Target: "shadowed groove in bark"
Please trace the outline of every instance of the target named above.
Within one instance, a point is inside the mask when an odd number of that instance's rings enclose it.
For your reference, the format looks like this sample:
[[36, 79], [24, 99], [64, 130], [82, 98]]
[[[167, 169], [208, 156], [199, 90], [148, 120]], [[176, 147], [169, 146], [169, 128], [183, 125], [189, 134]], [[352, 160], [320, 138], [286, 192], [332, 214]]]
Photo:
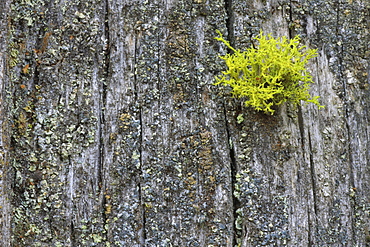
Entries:
[[225, 2], [226, 19], [226, 27], [228, 31], [227, 38], [227, 39], [234, 48], [235, 43], [234, 40], [234, 17], [232, 8], [233, 2], [233, 0], [224, 0]]
[[[307, 211], [307, 215], [310, 219], [308, 225], [308, 245], [313, 247], [314, 243], [313, 240], [317, 231], [317, 224], [316, 220], [317, 216], [317, 199], [316, 192], [317, 190], [315, 174], [315, 168], [313, 158], [313, 154], [310, 129], [309, 128], [307, 132], [308, 138], [308, 154], [311, 184], [314, 210], [315, 215], [311, 215], [310, 209]], [[297, 105], [297, 115], [298, 125], [301, 142], [301, 146], [303, 157], [306, 153], [305, 148], [305, 129], [302, 109], [302, 105]], [[293, 10], [294, 8], [292, 0], [290, 0], [289, 3], [290, 8], [289, 9], [289, 22], [292, 23], [294, 22], [293, 15]], [[293, 29], [289, 27], [288, 31], [289, 39], [293, 38], [297, 34], [295, 34]]]
[[[143, 172], [142, 171], [143, 157], [142, 153], [143, 135], [143, 118], [142, 109], [140, 105], [136, 105], [138, 113], [140, 131], [138, 139], [140, 137], [138, 150], [140, 158], [139, 157], [140, 166], [139, 170], [140, 168], [139, 180], [137, 183], [139, 200], [141, 204], [142, 226], [141, 233], [139, 233], [140, 237], [140, 243], [142, 247], [146, 246], [145, 245], [146, 239], [146, 218], [144, 202], [142, 185]], [[133, 78], [134, 82], [133, 87], [134, 85], [134, 97], [136, 104], [139, 104], [139, 89], [137, 85], [138, 80], [137, 77], [137, 70], [136, 66], [138, 59], [139, 53], [138, 48], [139, 50], [139, 46], [137, 37], [136, 36], [134, 43], [134, 73]]]
[[[237, 239], [242, 236], [239, 236], [241, 232], [236, 229], [236, 221], [238, 216], [237, 211], [240, 206], [240, 203], [238, 199], [234, 194], [236, 182], [237, 166], [234, 148], [231, 142], [231, 136], [230, 127], [227, 118], [227, 111], [226, 106], [227, 105], [223, 104], [226, 131], [228, 144], [229, 144], [229, 152], [231, 164], [230, 163], [231, 177], [231, 182], [232, 182], [231, 186], [233, 214], [233, 226], [234, 232], [232, 242], [232, 246], [237, 246]], [[230, 43], [233, 47], [235, 43], [234, 36], [234, 17], [232, 8], [233, 0], [224, 0], [225, 2], [226, 21], [227, 35], [227, 39]], [[229, 48], [228, 47], [228, 52], [231, 52]]]
[[[290, 0], [289, 3], [289, 23], [293, 23], [293, 15], [292, 11], [293, 7], [292, 0]], [[289, 37], [287, 38], [291, 39], [294, 35], [293, 34], [293, 29], [291, 28], [288, 29], [288, 33]]]
[[232, 199], [233, 211], [233, 228], [234, 230], [232, 247], [237, 245], [237, 240], [240, 236], [239, 237], [240, 232], [236, 228], [236, 221], [238, 216], [237, 211], [240, 206], [240, 203], [238, 199], [234, 194], [236, 182], [237, 166], [234, 148], [231, 142], [231, 136], [229, 124], [227, 118], [227, 112], [225, 104], [223, 104], [225, 121], [225, 126], [226, 130], [227, 140], [229, 147], [229, 153], [231, 164], [230, 163], [231, 177], [231, 181], [232, 183], [231, 190], [233, 201]]
[[308, 137], [309, 153], [309, 160], [310, 172], [312, 188], [313, 204], [314, 208], [314, 212], [315, 214], [310, 221], [309, 226], [309, 239], [310, 246], [312, 245], [313, 247], [313, 243], [311, 243], [311, 241], [315, 236], [316, 231], [317, 233], [317, 229], [312, 229], [311, 225], [314, 221], [315, 223], [315, 227], [317, 227], [317, 214], [318, 210], [317, 209], [317, 198], [316, 194], [317, 190], [316, 181], [316, 176], [314, 163], [313, 158], [313, 154], [311, 136], [310, 129], [308, 129], [308, 134], [307, 132]]
[[71, 242], [71, 246], [76, 246], [75, 236], [74, 225], [72, 220], [71, 219], [70, 226], [70, 230]]
[[[103, 49], [104, 53], [103, 57], [104, 61], [102, 74], [103, 76], [100, 87], [101, 87], [100, 99], [99, 124], [99, 157], [98, 180], [98, 185], [100, 189], [101, 193], [100, 192], [101, 199], [102, 209], [105, 209], [107, 204], [107, 200], [105, 196], [105, 189], [104, 172], [105, 150], [104, 142], [105, 134], [103, 130], [106, 123], [105, 119], [105, 115], [107, 91], [107, 80], [110, 76], [110, 39], [109, 14], [109, 2], [110, 1], [106, 0], [104, 4], [104, 33], [105, 43]], [[103, 224], [107, 224], [107, 216], [105, 211], [103, 210], [101, 214]], [[101, 234], [107, 237], [107, 232]]]
[[302, 111], [302, 107], [299, 105], [297, 106], [298, 110], [298, 114], [297, 112], [298, 120], [298, 125], [300, 133], [301, 143], [301, 147], [304, 152], [304, 145], [305, 147], [304, 142], [305, 142], [304, 133], [304, 125]]

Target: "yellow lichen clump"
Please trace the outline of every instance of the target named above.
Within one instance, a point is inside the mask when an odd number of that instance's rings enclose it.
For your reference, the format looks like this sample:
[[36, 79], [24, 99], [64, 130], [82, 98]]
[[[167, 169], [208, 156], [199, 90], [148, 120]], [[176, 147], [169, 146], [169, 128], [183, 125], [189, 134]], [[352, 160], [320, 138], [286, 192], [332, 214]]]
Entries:
[[233, 97], [246, 97], [245, 105], [254, 107], [256, 110], [271, 114], [276, 110], [270, 108], [275, 105], [279, 105], [287, 101], [291, 102], [296, 105], [303, 101], [310, 102], [315, 104], [320, 108], [324, 107], [318, 102], [319, 96], [311, 97], [309, 93], [309, 86], [313, 82], [310, 74], [305, 67], [309, 59], [314, 58], [317, 54], [316, 49], [309, 49], [305, 46], [298, 47], [300, 39], [299, 35], [289, 40], [285, 37], [278, 39], [274, 39], [271, 35], [265, 36], [262, 31], [254, 39], [258, 41], [258, 45], [256, 48], [252, 46], [243, 52], [232, 47], [229, 42], [224, 39], [221, 33], [217, 30], [219, 37], [214, 38], [225, 44], [233, 53], [220, 56], [225, 62], [228, 67], [226, 71], [222, 71], [222, 75], [216, 76], [216, 85], [221, 84], [231, 86]]

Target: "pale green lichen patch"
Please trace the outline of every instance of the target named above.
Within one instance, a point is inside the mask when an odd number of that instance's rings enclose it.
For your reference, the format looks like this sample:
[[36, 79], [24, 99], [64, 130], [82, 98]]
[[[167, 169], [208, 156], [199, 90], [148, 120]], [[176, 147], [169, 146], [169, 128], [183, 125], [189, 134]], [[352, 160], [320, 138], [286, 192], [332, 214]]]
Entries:
[[[70, 236], [72, 222], [76, 220], [70, 215], [80, 215], [73, 206], [86, 199], [96, 207], [102, 203], [98, 200], [99, 185], [95, 184], [89, 193], [92, 197], [84, 196], [86, 185], [80, 179], [89, 179], [89, 171], [94, 165], [92, 155], [99, 155], [99, 151], [92, 148], [93, 144], [99, 141], [98, 130], [99, 114], [101, 107], [99, 100], [92, 96], [96, 91], [100, 91], [104, 82], [102, 78], [106, 71], [104, 59], [106, 46], [96, 44], [105, 35], [99, 18], [104, 19], [102, 11], [104, 4], [97, 4], [93, 1], [86, 1], [81, 7], [78, 3], [64, 2], [59, 5], [53, 2], [45, 3], [39, 0], [12, 1], [9, 23], [11, 30], [9, 52], [9, 79], [10, 77], [8, 104], [12, 106], [12, 144], [14, 148], [12, 155], [14, 159], [12, 166], [17, 178], [14, 187], [13, 205], [16, 209], [13, 221], [14, 233], [14, 243], [24, 246], [45, 246], [45, 244], [58, 246], [77, 245], [81, 242], [90, 243], [105, 241], [105, 232], [101, 230], [103, 223], [99, 221], [90, 221], [84, 237], [78, 235], [79, 231], [75, 231], [76, 236]], [[84, 211], [91, 219], [100, 217], [102, 213], [96, 209]], [[66, 10], [65, 16], [60, 12], [59, 7]], [[75, 239], [78, 243], [70, 243]], [[82, 14], [76, 13], [77, 9]]]
[[283, 195], [277, 195], [269, 200], [264, 197], [266, 185], [261, 176], [257, 175], [255, 171], [247, 169], [239, 171], [236, 175], [236, 181], [234, 191], [234, 195], [238, 200], [240, 207], [236, 209], [235, 227], [237, 236], [237, 243], [241, 244], [247, 228], [250, 235], [249, 239], [250, 243], [257, 246], [261, 244], [261, 246], [278, 243], [280, 246], [287, 245], [291, 237], [288, 228], [288, 203], [287, 196]]

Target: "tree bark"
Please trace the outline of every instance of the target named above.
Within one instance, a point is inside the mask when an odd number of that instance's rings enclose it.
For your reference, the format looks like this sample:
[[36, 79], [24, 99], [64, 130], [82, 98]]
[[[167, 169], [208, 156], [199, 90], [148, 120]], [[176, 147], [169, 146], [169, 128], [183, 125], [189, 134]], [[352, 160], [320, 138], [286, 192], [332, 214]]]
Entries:
[[12, 195], [10, 185], [12, 177], [12, 173], [9, 161], [10, 159], [9, 155], [10, 145], [10, 141], [9, 134], [11, 130], [7, 120], [9, 116], [7, 101], [7, 94], [6, 92], [8, 79], [7, 72], [6, 63], [8, 39], [7, 40], [8, 29], [7, 16], [9, 12], [9, 1], [0, 2], [0, 213], [0, 227], [2, 234], [0, 242], [3, 246], [9, 246], [11, 242], [11, 220], [12, 210], [11, 199]]
[[[299, 0], [295, 1], [259, 0], [252, 1], [232, 0], [150, 0], [87, 0], [81, 1], [5, 0], [0, 3], [0, 126], [0, 160], [1, 246], [305, 246], [367, 246], [370, 242], [369, 228], [370, 200], [369, 136], [370, 72], [369, 51], [370, 3], [366, 1]], [[243, 50], [252, 45], [252, 38], [262, 30], [275, 36], [293, 37], [299, 33], [304, 44], [318, 50], [318, 56], [310, 62], [309, 69], [315, 82], [311, 89], [312, 95], [318, 95], [325, 108], [320, 110], [312, 105], [294, 106], [288, 103], [278, 108], [274, 115], [270, 116], [244, 106], [243, 99], [232, 98], [227, 88], [214, 86], [214, 78], [225, 66], [217, 55], [227, 53], [226, 47], [214, 39], [216, 29], [220, 30], [236, 48]]]

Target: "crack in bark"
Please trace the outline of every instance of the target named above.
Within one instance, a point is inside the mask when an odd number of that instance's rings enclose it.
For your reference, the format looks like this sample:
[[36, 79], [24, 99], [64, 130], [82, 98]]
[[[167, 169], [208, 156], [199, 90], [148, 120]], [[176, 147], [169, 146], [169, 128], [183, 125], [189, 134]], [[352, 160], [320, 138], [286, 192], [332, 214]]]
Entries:
[[297, 112], [298, 120], [298, 125], [300, 133], [301, 141], [301, 147], [304, 153], [304, 145], [305, 147], [304, 142], [305, 142], [304, 131], [304, 125], [303, 118], [302, 109], [300, 105], [297, 106], [298, 110], [298, 114]]
[[[293, 23], [293, 5], [292, 0], [290, 0], [289, 3], [289, 21], [288, 26], [292, 23]], [[287, 38], [291, 39], [294, 35], [293, 34], [293, 29], [288, 27], [288, 32], [289, 37]]]
[[226, 19], [226, 27], [228, 32], [227, 37], [228, 41], [229, 41], [231, 46], [235, 47], [234, 30], [234, 17], [232, 8], [233, 2], [233, 0], [223, 0], [225, 1]]
[[70, 233], [71, 239], [70, 238], [71, 243], [71, 246], [76, 246], [75, 235], [73, 220], [71, 220], [70, 225], [70, 231], [71, 235]]
[[[99, 128], [99, 156], [98, 179], [98, 185], [100, 189], [102, 209], [106, 210], [107, 200], [105, 196], [104, 174], [105, 152], [104, 138], [105, 124], [105, 112], [107, 92], [107, 85], [106, 80], [109, 78], [110, 72], [109, 73], [110, 67], [110, 39], [109, 12], [109, 2], [110, 1], [106, 0], [104, 4], [105, 11], [104, 16], [104, 35], [106, 42], [104, 45], [103, 50], [104, 53], [103, 75], [101, 87], [101, 96], [99, 104], [100, 105]], [[104, 210], [102, 210], [102, 223], [105, 225], [107, 222], [107, 216]], [[102, 233], [106, 238], [108, 233]]]
[[139, 136], [140, 140], [138, 149], [139, 155], [139, 163], [140, 161], [139, 170], [139, 180], [137, 183], [138, 190], [139, 200], [141, 204], [142, 226], [142, 229], [141, 234], [139, 230], [140, 243], [142, 247], [145, 247], [146, 237], [146, 230], [145, 232], [146, 224], [145, 208], [144, 204], [142, 191], [143, 191], [141, 183], [142, 183], [143, 175], [142, 169], [143, 161], [142, 148], [144, 140], [143, 139], [143, 125], [142, 110], [141, 106], [139, 102], [139, 96], [137, 82], [137, 75], [136, 66], [139, 54], [138, 53], [138, 46], [139, 48], [137, 36], [135, 37], [134, 48], [134, 70], [133, 77], [134, 83], [133, 81], [134, 91], [134, 102], [139, 105], [135, 105], [135, 107], [138, 107], [138, 116], [139, 120], [140, 132]]
[[[315, 168], [313, 160], [313, 151], [312, 146], [310, 129], [308, 129], [308, 135], [309, 155], [309, 160], [311, 179], [313, 200], [314, 206], [314, 214], [315, 212], [314, 219], [311, 221], [310, 219], [309, 222], [313, 222], [314, 221], [315, 221], [316, 231], [317, 233], [317, 220], [316, 222], [317, 216], [317, 211], [318, 213], [317, 206], [317, 199], [316, 194], [317, 188], [316, 183]], [[313, 232], [309, 223], [309, 245], [312, 246], [313, 246], [313, 244], [311, 239], [313, 239], [315, 233]]]
[[[312, 146], [310, 129], [308, 129], [308, 149], [310, 174], [312, 189], [313, 202], [314, 210], [314, 216], [311, 216], [310, 209], [310, 208], [307, 209], [309, 222], [308, 225], [308, 245], [310, 246], [314, 246], [313, 240], [314, 238], [315, 232], [317, 232], [317, 224], [316, 220], [317, 216], [317, 205], [316, 188], [317, 190], [315, 175], [315, 168], [313, 160], [313, 151]], [[298, 105], [298, 125], [300, 133], [301, 141], [301, 145], [303, 156], [305, 156], [305, 134], [304, 123], [302, 109], [300, 105]], [[312, 226], [314, 221], [315, 223], [316, 231], [315, 231]]]
[[[226, 106], [227, 105], [223, 104], [225, 123], [227, 137], [227, 141], [229, 146], [229, 154], [231, 162], [230, 166], [231, 174], [231, 185], [233, 216], [233, 233], [232, 246], [237, 246], [237, 240], [241, 235], [241, 231], [236, 230], [236, 221], [238, 216], [237, 211], [240, 206], [240, 203], [238, 199], [234, 194], [235, 186], [237, 182], [236, 179], [237, 170], [237, 165], [235, 151], [231, 143], [231, 133], [227, 118], [227, 113]], [[232, 8], [233, 0], [224, 0], [226, 16], [227, 40], [230, 42], [231, 46], [235, 47], [234, 30], [234, 17]]]
[[233, 207], [232, 205], [233, 211], [233, 235], [232, 246], [236, 246], [238, 237], [240, 237], [241, 232], [236, 229], [236, 221], [238, 216], [237, 211], [240, 206], [240, 203], [238, 199], [234, 194], [236, 182], [237, 166], [235, 151], [231, 143], [231, 133], [227, 118], [227, 113], [225, 104], [223, 104], [224, 112], [225, 125], [226, 129], [227, 140], [229, 148], [229, 153], [231, 164], [230, 162], [231, 178], [231, 188]]
[[[232, 242], [232, 246], [236, 246], [238, 238], [241, 238], [242, 231], [237, 229], [236, 228], [236, 223], [238, 216], [237, 210], [241, 207], [240, 202], [238, 198], [234, 195], [235, 190], [235, 186], [237, 182], [236, 177], [238, 170], [235, 151], [232, 145], [231, 140], [231, 132], [229, 124], [227, 120], [227, 113], [226, 106], [227, 105], [223, 104], [225, 120], [227, 139], [229, 146], [229, 154], [231, 162], [230, 166], [231, 174], [231, 186], [233, 209], [233, 233], [234, 231]], [[233, 0], [225, 0], [225, 7], [227, 18], [226, 17], [227, 38], [231, 45], [231, 46], [235, 47], [234, 28], [234, 18], [232, 6], [233, 6]], [[227, 52], [231, 52], [229, 48]]]

